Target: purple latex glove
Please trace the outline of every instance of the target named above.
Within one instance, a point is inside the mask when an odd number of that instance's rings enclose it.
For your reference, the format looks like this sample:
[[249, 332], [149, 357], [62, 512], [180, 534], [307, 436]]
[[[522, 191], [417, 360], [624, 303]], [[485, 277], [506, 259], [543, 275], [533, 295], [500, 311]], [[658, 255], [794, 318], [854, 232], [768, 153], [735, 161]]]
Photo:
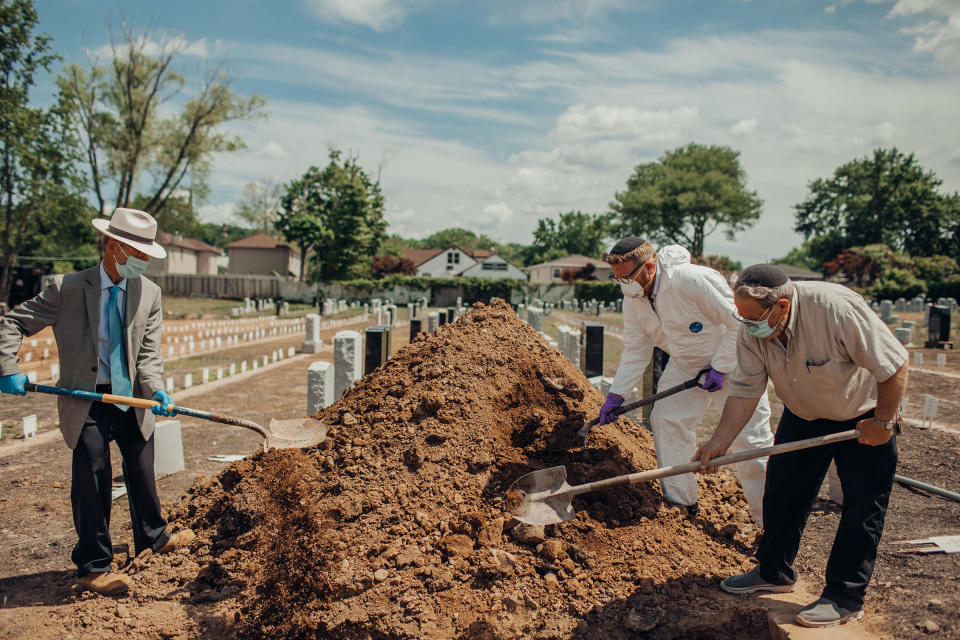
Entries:
[[722, 389], [725, 375], [715, 369], [711, 368], [705, 375], [703, 383], [701, 384], [701, 388], [710, 392], [718, 391]]
[[624, 398], [616, 394], [608, 393], [604, 403], [601, 408], [598, 424], [603, 425], [614, 421], [619, 417], [613, 413], [613, 412], [623, 404]]

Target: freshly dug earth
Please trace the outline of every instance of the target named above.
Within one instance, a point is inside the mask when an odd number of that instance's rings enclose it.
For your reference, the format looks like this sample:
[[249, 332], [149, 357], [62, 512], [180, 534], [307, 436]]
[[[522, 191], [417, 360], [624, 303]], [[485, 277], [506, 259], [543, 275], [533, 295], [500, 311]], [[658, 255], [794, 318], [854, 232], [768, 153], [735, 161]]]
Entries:
[[[574, 433], [603, 400], [574, 366], [517, 317], [506, 303], [476, 306], [456, 322], [421, 336], [317, 416], [331, 426], [327, 441], [314, 449], [274, 451], [235, 464], [208, 483], [196, 485], [174, 509], [171, 520], [193, 527], [199, 536], [192, 548], [168, 557], [140, 557], [132, 568], [134, 596], [121, 612], [111, 599], [84, 597], [85, 630], [124, 627], [123, 616], [137, 620], [136, 603], [159, 594], [180, 597], [189, 618], [178, 622], [175, 630], [188, 637], [209, 635], [287, 638], [765, 638], [766, 616], [751, 600], [729, 597], [717, 590], [717, 579], [752, 567], [747, 554], [755, 532], [735, 480], [727, 473], [700, 479], [700, 514], [694, 519], [664, 502], [656, 482], [577, 498], [578, 518], [543, 530], [513, 523], [501, 498], [513, 481], [527, 471], [563, 463], [573, 484], [657, 466], [648, 432], [626, 421], [594, 429], [585, 447]], [[171, 629], [153, 630], [134, 628], [143, 637], [172, 637]]]

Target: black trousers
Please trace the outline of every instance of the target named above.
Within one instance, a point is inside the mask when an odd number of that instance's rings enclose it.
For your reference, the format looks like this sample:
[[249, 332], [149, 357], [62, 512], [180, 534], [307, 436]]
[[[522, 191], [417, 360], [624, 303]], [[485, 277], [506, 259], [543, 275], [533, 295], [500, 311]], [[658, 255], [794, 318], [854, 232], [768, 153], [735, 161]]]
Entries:
[[77, 447], [73, 450], [71, 500], [78, 541], [72, 553], [72, 559], [78, 568], [78, 575], [82, 576], [88, 573], [109, 571], [113, 555], [109, 528], [112, 500], [112, 473], [109, 443], [115, 439], [123, 459], [122, 469], [130, 508], [136, 554], [148, 548], [156, 551], [169, 540], [156, 489], [154, 470], [154, 438], [144, 441], [132, 409], [123, 412], [112, 405], [94, 402], [84, 423]]
[[[757, 552], [760, 576], [776, 585], [796, 581], [796, 574], [792, 567], [805, 525], [831, 461], [835, 461], [843, 492], [842, 514], [826, 569], [826, 586], [821, 595], [850, 610], [861, 610], [866, 589], [872, 575], [898, 459], [896, 440], [895, 435], [886, 444], [878, 446], [863, 445], [854, 440], [771, 456], [768, 463], [763, 504], [765, 530]], [[872, 411], [850, 421], [804, 420], [785, 409], [774, 438], [777, 444], [853, 429], [859, 420], [873, 415]]]

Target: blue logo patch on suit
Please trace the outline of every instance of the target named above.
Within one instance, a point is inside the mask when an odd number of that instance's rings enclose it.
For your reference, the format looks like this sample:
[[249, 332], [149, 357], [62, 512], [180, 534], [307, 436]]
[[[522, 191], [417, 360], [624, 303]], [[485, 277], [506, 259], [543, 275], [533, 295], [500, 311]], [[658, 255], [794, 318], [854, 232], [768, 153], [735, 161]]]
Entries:
[[703, 330], [703, 325], [700, 321], [695, 321], [689, 325], [689, 330], [693, 333], [698, 333]]

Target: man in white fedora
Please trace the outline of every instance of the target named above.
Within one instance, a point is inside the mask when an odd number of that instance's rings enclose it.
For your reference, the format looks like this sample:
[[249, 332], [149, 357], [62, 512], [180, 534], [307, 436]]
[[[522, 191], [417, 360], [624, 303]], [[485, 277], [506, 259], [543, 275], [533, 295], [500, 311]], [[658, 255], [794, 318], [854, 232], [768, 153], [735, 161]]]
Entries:
[[0, 319], [0, 392], [24, 395], [27, 378], [18, 370], [17, 359], [23, 336], [32, 336], [48, 325], [53, 328], [60, 359], [59, 387], [153, 399], [162, 403], [151, 411], [62, 396], [57, 397], [61, 433], [68, 447], [73, 450], [71, 501], [78, 541], [71, 554], [82, 586], [98, 593], [116, 595], [129, 590], [128, 576], [110, 571], [113, 554], [109, 529], [112, 481], [109, 442], [115, 440], [123, 458], [123, 466], [137, 555], [147, 549], [164, 554], [189, 543], [194, 537], [190, 529], [171, 534], [162, 515], [154, 478], [154, 415], [173, 415], [162, 408], [173, 403], [163, 388], [161, 351], [161, 289], [143, 275], [150, 258], [165, 258], [166, 252], [155, 240], [157, 225], [153, 217], [142, 211], [118, 207], [110, 219], [93, 219], [92, 225], [107, 238], [102, 261], [95, 267], [55, 278], [39, 295], [15, 307]]

